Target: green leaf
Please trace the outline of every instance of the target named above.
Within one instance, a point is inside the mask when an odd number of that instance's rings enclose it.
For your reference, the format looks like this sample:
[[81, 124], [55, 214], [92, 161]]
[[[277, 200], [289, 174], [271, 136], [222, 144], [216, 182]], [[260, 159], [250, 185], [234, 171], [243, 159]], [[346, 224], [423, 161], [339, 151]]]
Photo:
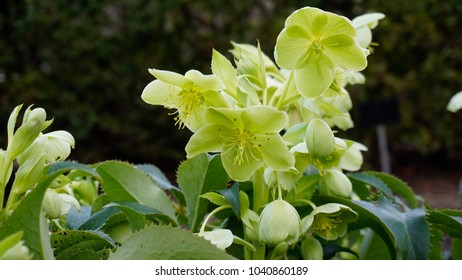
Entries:
[[446, 233], [453, 238], [462, 238], [462, 211], [452, 210], [428, 210], [427, 220], [433, 227], [437, 228]]
[[239, 190], [239, 186], [238, 188], [239, 183], [235, 182], [231, 187], [231, 188], [224, 189], [222, 190], [218, 190], [218, 192], [224, 196], [231, 206], [236, 216], [236, 217], [240, 217], [240, 203]]
[[100, 232], [75, 230], [66, 230], [53, 233], [50, 238], [54, 251], [57, 260], [76, 260], [107, 259], [109, 255], [110, 250], [116, 246], [108, 236]]
[[66, 217], [66, 223], [70, 230], [71, 229], [77, 229], [85, 223], [91, 216], [92, 212], [92, 208], [89, 206], [81, 206], [80, 212], [76, 207], [73, 206], [69, 211]]
[[411, 208], [417, 208], [419, 204], [415, 194], [411, 188], [404, 182], [400, 179], [392, 175], [380, 172], [376, 172], [370, 171], [365, 174], [369, 174], [379, 179], [389, 187], [393, 192], [399, 196], [403, 197]]
[[360, 182], [364, 184], [369, 185], [378, 189], [379, 190], [389, 198], [393, 197], [393, 193], [392, 192], [385, 183], [373, 175], [371, 175], [364, 173], [350, 173], [352, 174], [347, 174], [350, 179], [350, 180]]
[[155, 218], [163, 221], [168, 224], [176, 225], [176, 222], [172, 220], [169, 216], [155, 209], [148, 206], [139, 204], [134, 202], [120, 202], [118, 203], [111, 203], [107, 205], [100, 211], [96, 213], [92, 216], [79, 227], [79, 229], [84, 230], [98, 230], [102, 228], [111, 217], [118, 214], [122, 212], [125, 214], [126, 218], [130, 224], [132, 231], [136, 231], [142, 229], [145, 225], [147, 221], [147, 218], [151, 219]]
[[108, 161], [99, 164], [96, 170], [100, 173], [104, 181], [102, 187], [109, 199], [113, 202], [119, 202], [123, 201], [128, 202], [136, 202], [156, 209], [169, 216], [172, 220], [176, 222], [176, 216], [172, 201], [168, 197], [159, 186], [158, 186], [143, 172], [137, 169], [132, 165], [126, 163], [114, 161]]
[[333, 202], [343, 204], [351, 208], [356, 211], [359, 217], [358, 221], [349, 224], [350, 229], [357, 229], [370, 227], [378, 234], [380, 235], [387, 245], [390, 251], [392, 258], [403, 259], [427, 259], [429, 251], [430, 230], [425, 218], [426, 214], [424, 208], [408, 209], [406, 208], [401, 211], [397, 206], [381, 195], [379, 199], [376, 203], [361, 201], [353, 201], [339, 197], [325, 196], [313, 196], [313, 200], [316, 204], [321, 203]]
[[200, 196], [205, 193], [226, 188], [228, 180], [228, 176], [222, 165], [220, 156], [216, 156], [209, 160], [206, 154], [202, 154], [187, 160], [180, 165], [178, 169], [178, 177], [177, 181], [185, 196], [188, 219], [188, 225], [193, 232], [196, 232], [205, 214], [208, 202], [203, 199], [201, 200]]
[[220, 206], [229, 204], [229, 202], [221, 195], [215, 192], [207, 192], [209, 193], [202, 194], [200, 197], [204, 198], [208, 200], [212, 203]]
[[91, 174], [97, 175], [94, 171], [85, 165], [73, 162], [59, 162], [52, 165], [49, 170], [48, 176], [35, 187], [20, 203], [9, 218], [0, 232], [0, 240], [9, 235], [20, 231], [24, 232], [23, 241], [24, 239], [24, 245], [28, 247], [33, 255], [33, 259], [53, 259], [53, 252], [50, 244], [48, 224], [42, 209], [42, 202], [46, 190], [53, 180], [59, 175], [76, 169], [85, 171]]
[[134, 234], [127, 240], [123, 244], [115, 253], [110, 256], [109, 260], [201, 260], [229, 260], [233, 257], [229, 255], [224, 251], [219, 249], [206, 240], [191, 233], [191, 232], [182, 230], [178, 228], [163, 226], [150, 226]]
[[452, 242], [452, 249], [451, 247], [452, 255], [452, 259], [457, 260], [462, 260], [462, 239], [458, 238], [454, 238]]

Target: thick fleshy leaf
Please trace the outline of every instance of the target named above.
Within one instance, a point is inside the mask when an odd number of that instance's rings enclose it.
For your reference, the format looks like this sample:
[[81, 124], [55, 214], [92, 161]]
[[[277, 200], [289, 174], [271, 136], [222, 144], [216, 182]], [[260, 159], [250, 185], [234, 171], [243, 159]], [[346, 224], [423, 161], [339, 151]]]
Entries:
[[298, 37], [290, 37], [285, 29], [278, 36], [275, 48], [275, 52], [274, 54], [276, 62], [279, 66], [279, 67], [291, 70], [301, 68], [305, 64], [308, 57], [309, 50], [312, 43], [308, 38]]
[[149, 104], [154, 105], [160, 105], [164, 106], [168, 108], [176, 108], [178, 103], [176, 96], [181, 90], [181, 88], [166, 83], [160, 80], [154, 80], [147, 85], [144, 89], [141, 96], [142, 100]]
[[187, 78], [180, 74], [174, 72], [163, 70], [158, 70], [153, 68], [148, 70], [150, 74], [157, 78], [158, 79], [168, 84], [171, 84], [177, 86], [181, 88], [187, 83], [190, 82]]
[[336, 65], [342, 68], [351, 70], [360, 71], [366, 68], [367, 64], [367, 60], [365, 55], [363, 51], [356, 41], [352, 38], [343, 34], [339, 34], [324, 39], [320, 42], [324, 47], [323, 53]]
[[266, 106], [253, 106], [245, 109], [242, 113], [242, 119], [245, 126], [248, 130], [254, 133], [279, 133], [285, 126], [287, 124], [288, 118], [287, 114], [272, 107]]
[[260, 141], [265, 141], [261, 144], [260, 151], [264, 160], [267, 165], [275, 170], [280, 171], [286, 171], [293, 167], [295, 163], [295, 159], [293, 154], [289, 151], [281, 136], [278, 134], [259, 136], [257, 140]]
[[331, 61], [323, 55], [316, 56], [313, 50], [306, 63], [303, 68], [295, 70], [295, 81], [297, 89], [302, 95], [309, 98], [313, 98], [321, 95], [332, 83], [334, 79], [335, 75], [335, 69]]
[[213, 90], [217, 91], [223, 89], [223, 85], [218, 78], [214, 75], [205, 75], [200, 72], [196, 70], [188, 70], [190, 71], [186, 72], [185, 77], [197, 85], [198, 88], [202, 90]]
[[188, 158], [192, 158], [202, 153], [211, 152], [218, 152], [222, 150], [223, 142], [222, 136], [229, 137], [233, 135], [233, 132], [228, 128], [224, 126], [220, 125], [209, 125], [203, 127], [196, 132], [190, 139], [187, 144], [185, 148]]

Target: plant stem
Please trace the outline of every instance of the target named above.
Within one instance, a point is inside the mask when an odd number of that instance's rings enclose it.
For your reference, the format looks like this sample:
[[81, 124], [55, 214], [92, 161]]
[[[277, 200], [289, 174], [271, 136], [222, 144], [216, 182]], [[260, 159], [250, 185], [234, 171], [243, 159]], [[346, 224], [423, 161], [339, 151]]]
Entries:
[[257, 251], [253, 252], [252, 257], [253, 260], [263, 260], [265, 259], [266, 249], [266, 245], [259, 245], [253, 244]]
[[264, 181], [264, 170], [265, 169], [261, 168], [260, 169], [256, 171], [254, 175], [253, 186], [253, 211], [257, 213], [259, 213], [259, 209], [268, 202], [268, 197], [269, 191]]
[[231, 208], [231, 205], [227, 204], [229, 205], [223, 205], [214, 209], [213, 211], [209, 213], [209, 214], [205, 219], [203, 223], [199, 232], [199, 234], [202, 234], [205, 230], [206, 225], [211, 217], [213, 216], [220, 211], [226, 209]]

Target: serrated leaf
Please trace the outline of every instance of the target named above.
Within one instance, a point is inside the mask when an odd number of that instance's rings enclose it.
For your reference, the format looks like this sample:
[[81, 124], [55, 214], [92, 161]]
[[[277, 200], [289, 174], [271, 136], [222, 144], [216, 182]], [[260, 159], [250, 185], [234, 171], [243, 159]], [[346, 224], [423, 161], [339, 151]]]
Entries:
[[92, 216], [79, 227], [79, 229], [84, 230], [98, 230], [102, 228], [111, 217], [118, 214], [122, 212], [125, 214], [126, 218], [129, 223], [133, 232], [141, 229], [145, 226], [147, 219], [156, 218], [163, 221], [168, 224], [177, 224], [170, 217], [155, 209], [148, 206], [139, 204], [134, 202], [120, 202], [118, 203], [111, 203], [107, 205], [101, 210]]
[[446, 233], [453, 238], [462, 238], [462, 211], [443, 209], [441, 210], [428, 210], [427, 220], [433, 227], [437, 228]]
[[167, 215], [174, 221], [176, 222], [176, 216], [172, 201], [168, 197], [148, 176], [147, 174], [137, 169], [132, 165], [126, 163], [114, 161], [108, 161], [100, 164], [96, 169], [101, 175], [104, 181], [102, 187], [109, 199], [113, 202], [136, 202], [140, 204], [146, 205], [158, 210]]
[[240, 204], [239, 189], [238, 185], [239, 185], [236, 181], [231, 187], [231, 188], [224, 189], [222, 190], [218, 190], [219, 193], [222, 194], [232, 207], [234, 214], [235, 212], [236, 217], [240, 217]]
[[48, 172], [48, 176], [35, 187], [19, 204], [7, 221], [5, 225], [0, 232], [0, 239], [19, 231], [23, 231], [23, 235], [24, 245], [28, 247], [33, 255], [33, 259], [53, 259], [53, 252], [50, 245], [49, 232], [47, 220], [42, 210], [42, 203], [44, 195], [48, 187], [55, 178], [61, 174], [74, 170], [82, 170], [87, 172], [93, 176], [98, 177], [96, 173], [85, 165], [74, 162], [59, 162], [52, 165]]
[[61, 260], [95, 259], [107, 259], [108, 257], [109, 249], [114, 248], [115, 244], [108, 236], [98, 232], [77, 230], [67, 230], [54, 233], [50, 237], [56, 258], [56, 259]]
[[120, 248], [115, 253], [110, 256], [109, 260], [201, 260], [229, 260], [233, 258], [224, 251], [219, 249], [203, 238], [186, 231], [177, 228], [162, 226], [150, 226], [134, 234], [124, 242]]
[[352, 174], [348, 174], [349, 179], [354, 181], [355, 180], [361, 182], [361, 183], [369, 185], [376, 188], [386, 195], [388, 197], [393, 197], [393, 194], [389, 187], [383, 182], [375, 176], [364, 173], [350, 173]]
[[193, 232], [196, 232], [205, 214], [208, 202], [203, 199], [201, 200], [200, 195], [209, 192], [226, 188], [228, 180], [228, 176], [222, 165], [220, 156], [216, 156], [209, 160], [206, 154], [201, 154], [182, 163], [178, 169], [178, 183], [185, 196], [188, 221], [188, 225]]
[[169, 190], [173, 188], [177, 189], [176, 188], [169, 180], [165, 175], [157, 166], [150, 164], [140, 164], [135, 167], [144, 172], [148, 175], [149, 175], [152, 180], [160, 187], [165, 190]]
[[370, 171], [365, 174], [369, 174], [379, 179], [384, 183], [396, 194], [402, 197], [407, 201], [408, 205], [412, 208], [417, 208], [419, 203], [418, 202], [415, 194], [411, 188], [404, 182], [400, 179], [392, 175], [380, 172], [376, 172]]
[[387, 245], [390, 251], [392, 258], [405, 259], [427, 259], [429, 251], [430, 230], [425, 218], [426, 214], [424, 208], [406, 209], [401, 210], [389, 200], [382, 196], [380, 196], [379, 200], [375, 203], [364, 201], [353, 201], [339, 197], [327, 196], [322, 196], [313, 196], [313, 201], [319, 203], [335, 202], [348, 206], [358, 213], [359, 219], [355, 222], [349, 224], [350, 229], [371, 228], [380, 235]]

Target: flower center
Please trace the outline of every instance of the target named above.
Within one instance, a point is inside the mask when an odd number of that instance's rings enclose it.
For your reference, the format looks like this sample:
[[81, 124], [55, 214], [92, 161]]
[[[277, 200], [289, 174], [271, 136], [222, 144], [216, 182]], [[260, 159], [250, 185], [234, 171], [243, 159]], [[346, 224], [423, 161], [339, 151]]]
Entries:
[[313, 232], [319, 232], [328, 237], [332, 239], [335, 239], [335, 235], [331, 232], [337, 227], [337, 225], [341, 223], [341, 221], [338, 215], [332, 214], [334, 215], [317, 214], [319, 215], [316, 215], [312, 225], [312, 228]]
[[255, 148], [257, 145], [256, 140], [256, 136], [247, 129], [241, 130], [236, 128], [233, 135], [229, 137], [222, 135], [221, 136], [227, 143], [224, 145], [227, 149], [222, 153], [225, 154], [233, 150], [236, 152], [233, 158], [234, 163], [240, 166], [246, 161], [248, 161], [252, 157], [258, 160], [255, 154]]
[[324, 50], [324, 46], [317, 40], [314, 40], [312, 44], [312, 48], [316, 56], [317, 59], [320, 55], [322, 55]]
[[184, 127], [184, 123], [186, 119], [196, 112], [198, 108], [204, 104], [204, 98], [201, 92], [198, 88], [197, 85], [192, 82], [189, 82], [183, 86], [182, 91], [178, 95], [179, 99], [178, 104], [178, 109], [177, 111], [178, 115], [175, 119], [176, 123], [174, 124], [179, 124], [180, 128]]

